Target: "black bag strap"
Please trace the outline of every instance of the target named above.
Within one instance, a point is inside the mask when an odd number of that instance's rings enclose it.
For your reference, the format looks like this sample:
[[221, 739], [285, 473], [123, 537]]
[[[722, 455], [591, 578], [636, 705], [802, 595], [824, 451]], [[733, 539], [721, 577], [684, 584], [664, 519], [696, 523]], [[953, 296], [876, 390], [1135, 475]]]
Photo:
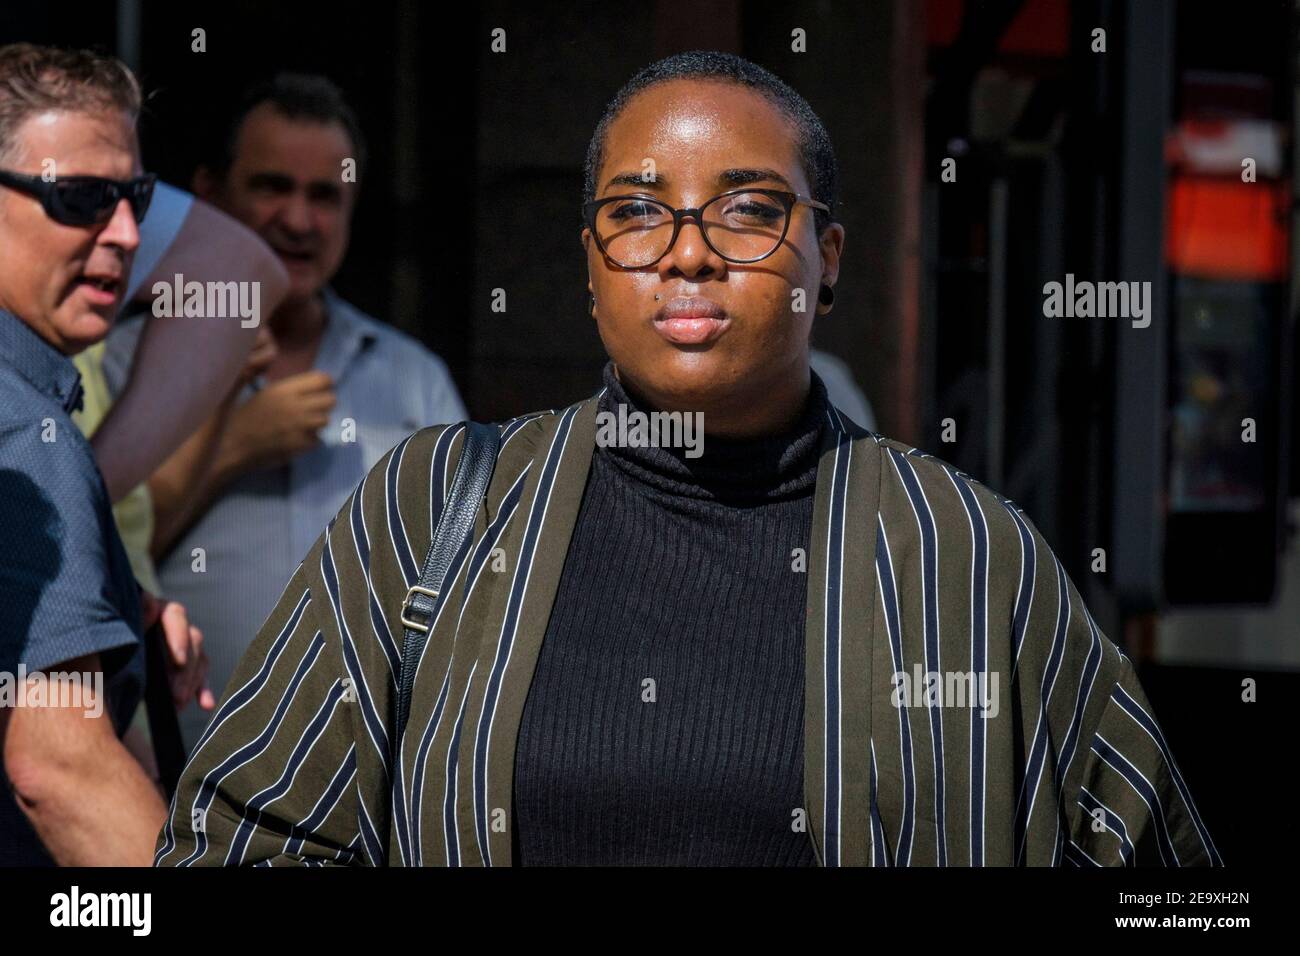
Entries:
[[500, 432], [496, 425], [467, 422], [462, 452], [417, 584], [409, 589], [402, 607], [401, 621], [405, 628], [395, 726], [392, 744], [392, 766], [395, 774], [403, 735], [409, 713], [416, 668], [437, 610], [446, 575], [465, 539], [472, 534], [475, 518], [492, 476], [500, 444]]
[[156, 622], [144, 635], [146, 654], [145, 702], [151, 740], [162, 786], [169, 802], [176, 791], [187, 757], [180, 728], [176, 705], [172, 697], [166, 664], [168, 652], [161, 624]]

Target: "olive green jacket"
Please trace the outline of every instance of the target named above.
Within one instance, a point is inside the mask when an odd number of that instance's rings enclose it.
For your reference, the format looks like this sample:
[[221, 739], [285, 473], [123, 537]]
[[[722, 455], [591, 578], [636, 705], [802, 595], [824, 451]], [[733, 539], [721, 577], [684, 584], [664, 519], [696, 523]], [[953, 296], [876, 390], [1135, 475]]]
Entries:
[[[832, 408], [824, 429], [807, 560], [804, 807], [792, 814], [824, 865], [1183, 865], [1221, 862], [1127, 658], [1099, 630], [1048, 545], [1016, 506], [936, 458], [860, 429]], [[567, 408], [522, 417], [501, 425], [502, 449], [472, 540], [450, 571], [417, 672], [410, 717], [395, 768], [389, 758], [403, 632], [402, 605], [419, 572], [458, 459], [464, 425], [427, 427], [398, 444], [369, 472], [298, 567], [238, 669], [184, 773], [156, 850], [158, 865], [510, 865], [512, 786], [517, 732], [595, 448], [597, 395]]]

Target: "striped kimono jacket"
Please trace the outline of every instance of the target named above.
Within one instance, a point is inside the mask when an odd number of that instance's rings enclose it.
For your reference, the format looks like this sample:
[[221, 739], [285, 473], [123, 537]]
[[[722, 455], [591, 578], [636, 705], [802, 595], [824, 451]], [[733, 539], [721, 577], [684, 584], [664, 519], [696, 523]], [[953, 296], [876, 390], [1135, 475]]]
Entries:
[[[866, 431], [830, 408], [820, 455], [807, 560], [804, 807], [791, 814], [824, 865], [1189, 865], [1221, 862], [1127, 657], [1101, 633], [1045, 540], [1016, 506], [940, 460]], [[500, 455], [472, 537], [449, 570], [416, 674], [409, 720], [397, 758], [390, 760], [406, 594], [417, 579], [464, 440], [464, 424], [426, 427], [395, 446], [362, 481], [302, 561], [241, 663], [187, 765], [156, 848], [156, 865], [508, 865], [512, 862], [511, 807], [517, 731], [596, 446], [596, 396], [575, 405], [504, 422]]]

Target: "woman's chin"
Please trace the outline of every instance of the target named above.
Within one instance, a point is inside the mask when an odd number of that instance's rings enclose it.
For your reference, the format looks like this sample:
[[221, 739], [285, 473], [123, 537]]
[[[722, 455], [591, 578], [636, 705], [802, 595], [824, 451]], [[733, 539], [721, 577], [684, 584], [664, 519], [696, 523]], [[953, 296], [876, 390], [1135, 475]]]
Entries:
[[631, 393], [640, 395], [660, 408], [668, 410], [703, 410], [717, 405], [721, 399], [724, 403], [735, 385], [712, 356], [696, 353], [682, 353], [670, 357], [653, 368], [633, 369], [618, 364], [621, 382]]

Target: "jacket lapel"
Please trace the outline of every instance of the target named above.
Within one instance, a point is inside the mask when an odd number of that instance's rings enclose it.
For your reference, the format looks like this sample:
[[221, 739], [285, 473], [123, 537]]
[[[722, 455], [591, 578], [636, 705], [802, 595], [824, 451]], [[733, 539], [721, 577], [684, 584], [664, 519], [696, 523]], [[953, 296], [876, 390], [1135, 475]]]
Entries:
[[509, 586], [501, 589], [499, 610], [492, 619], [501, 621], [500, 635], [491, 654], [481, 657], [478, 667], [488, 669], [474, 759], [475, 813], [479, 846], [486, 846], [484, 865], [510, 865], [512, 861], [512, 807], [514, 756], [524, 706], [548, 623], [582, 498], [595, 445], [598, 394], [549, 418], [539, 440], [518, 515], [518, 548]]
[[805, 696], [805, 791], [809, 824], [820, 861], [826, 866], [873, 864], [873, 845], [872, 827], [875, 816], [872, 786], [871, 714], [872, 693], [871, 644], [876, 595], [874, 557], [881, 457], [874, 438], [844, 420], [832, 407], [825, 430], [818, 470], [808, 565]]

